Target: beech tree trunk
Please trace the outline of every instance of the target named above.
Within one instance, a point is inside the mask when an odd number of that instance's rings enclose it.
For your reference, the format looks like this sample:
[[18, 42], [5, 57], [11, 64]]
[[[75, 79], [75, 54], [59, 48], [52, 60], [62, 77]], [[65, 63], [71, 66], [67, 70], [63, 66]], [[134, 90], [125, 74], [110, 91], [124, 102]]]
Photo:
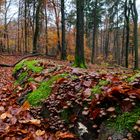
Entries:
[[86, 67], [85, 63], [84, 52], [84, 0], [76, 0], [77, 11], [77, 15], [76, 30], [77, 28], [76, 37], [76, 42], [75, 55], [75, 59], [74, 66], [76, 67], [80, 67], [84, 68]]
[[36, 11], [35, 15], [36, 13], [35, 20], [35, 29], [33, 41], [33, 53], [37, 53], [38, 40], [39, 34], [39, 29], [40, 31], [39, 27], [40, 28], [39, 22], [40, 24], [40, 12], [42, 4], [42, 0], [39, 0], [38, 3]]

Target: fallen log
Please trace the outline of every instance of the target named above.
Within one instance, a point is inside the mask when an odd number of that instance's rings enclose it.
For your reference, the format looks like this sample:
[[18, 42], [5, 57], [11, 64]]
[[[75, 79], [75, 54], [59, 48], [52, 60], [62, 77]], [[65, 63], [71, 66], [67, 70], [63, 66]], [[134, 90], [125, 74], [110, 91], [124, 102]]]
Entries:
[[23, 60], [27, 58], [41, 55], [42, 54], [37, 53], [36, 54], [32, 54], [24, 56], [18, 60], [18, 61], [13, 64], [0, 64], [0, 67], [13, 67], [17, 64]]

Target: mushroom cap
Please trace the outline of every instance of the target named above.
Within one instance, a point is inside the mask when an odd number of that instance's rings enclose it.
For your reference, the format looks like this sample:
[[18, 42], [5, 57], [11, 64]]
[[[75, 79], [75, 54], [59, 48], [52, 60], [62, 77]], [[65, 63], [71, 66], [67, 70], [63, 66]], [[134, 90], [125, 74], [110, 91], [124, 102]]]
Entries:
[[115, 108], [114, 107], [110, 107], [105, 111], [110, 112], [114, 112], [115, 110]]

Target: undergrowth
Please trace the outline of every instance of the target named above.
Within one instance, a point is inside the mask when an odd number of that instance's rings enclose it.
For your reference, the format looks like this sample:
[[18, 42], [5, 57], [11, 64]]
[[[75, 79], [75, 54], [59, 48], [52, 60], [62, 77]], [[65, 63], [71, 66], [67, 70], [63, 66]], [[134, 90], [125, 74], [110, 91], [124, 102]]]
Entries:
[[117, 116], [116, 119], [109, 119], [107, 122], [108, 127], [115, 128], [115, 130], [119, 132], [124, 132], [122, 131], [127, 130], [131, 132], [134, 131], [133, 128], [133, 127], [138, 119], [140, 118], [140, 108], [138, 107], [137, 107], [131, 112], [124, 112], [124, 113]]
[[23, 61], [22, 61], [16, 65], [13, 71], [13, 75], [14, 74], [18, 73], [21, 69], [26, 69], [24, 71], [20, 73], [16, 81], [16, 83], [21, 83], [26, 77], [27, 79], [25, 80], [31, 79], [29, 81], [32, 79], [30, 78], [28, 72], [29, 74], [29, 71], [36, 73], [40, 73], [43, 69], [43, 67], [39, 66], [38, 65], [39, 62], [35, 60], [25, 60]]
[[39, 89], [37, 89], [31, 93], [29, 94], [28, 99], [27, 99], [32, 106], [39, 106], [41, 104], [41, 100], [45, 99], [51, 94], [52, 88], [53, 83], [59, 79], [59, 78], [63, 78], [67, 76], [67, 74], [63, 73], [65, 74], [60, 74], [50, 77], [52, 78], [47, 81], [42, 82], [38, 88]]

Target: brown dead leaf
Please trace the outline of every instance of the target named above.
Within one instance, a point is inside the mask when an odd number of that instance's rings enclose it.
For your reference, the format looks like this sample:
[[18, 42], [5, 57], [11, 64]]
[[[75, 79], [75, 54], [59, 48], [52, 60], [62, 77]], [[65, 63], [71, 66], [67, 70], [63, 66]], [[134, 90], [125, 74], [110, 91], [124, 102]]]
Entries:
[[83, 94], [85, 98], [89, 98], [91, 95], [91, 89], [89, 88], [87, 88], [84, 92]]
[[35, 132], [36, 136], [41, 136], [45, 134], [45, 132], [46, 131], [38, 130]]
[[0, 119], [4, 120], [5, 119], [7, 118], [5, 117], [12, 118], [12, 115], [8, 112], [3, 113], [0, 117]]
[[37, 89], [37, 84], [33, 83], [29, 83], [30, 87], [33, 91]]
[[18, 120], [18, 122], [22, 124], [26, 124], [29, 123], [30, 120]]
[[40, 125], [41, 121], [37, 119], [33, 119], [28, 122], [31, 124], [36, 125]]
[[23, 134], [27, 134], [29, 132], [27, 130], [17, 129], [17, 131], [22, 133]]
[[56, 131], [55, 137], [59, 140], [60, 139], [64, 139], [68, 138], [71, 139], [69, 138], [74, 139], [75, 138], [74, 134], [73, 134], [69, 132], [62, 132], [58, 131], [57, 133]]
[[29, 110], [30, 106], [29, 102], [27, 101], [25, 101], [23, 105], [20, 107], [18, 112], [16, 113], [18, 114], [23, 111], [28, 110]]
[[92, 82], [91, 80], [87, 80], [89, 81], [84, 81], [83, 84], [84, 86], [89, 88], [91, 86]]
[[16, 124], [17, 120], [17, 118], [16, 117], [12, 117], [11, 119], [11, 123], [12, 125]]
[[61, 84], [62, 82], [66, 80], [66, 78], [59, 78], [56, 82], [57, 84]]

